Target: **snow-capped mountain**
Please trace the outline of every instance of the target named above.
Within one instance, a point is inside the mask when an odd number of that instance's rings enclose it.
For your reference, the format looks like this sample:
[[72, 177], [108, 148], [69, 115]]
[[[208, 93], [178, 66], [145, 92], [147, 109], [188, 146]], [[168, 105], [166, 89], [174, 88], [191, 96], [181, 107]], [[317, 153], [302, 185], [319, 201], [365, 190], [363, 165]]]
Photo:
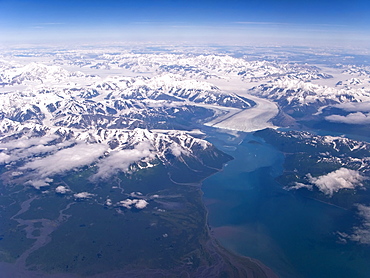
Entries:
[[[37, 188], [48, 186], [48, 182], [53, 176], [86, 166], [96, 167], [94, 178], [105, 178], [120, 171], [125, 172], [149, 167], [160, 164], [178, 168], [184, 168], [191, 172], [201, 168], [219, 169], [222, 163], [230, 158], [216, 149], [207, 141], [193, 137], [185, 131], [171, 130], [172, 126], [185, 128], [197, 114], [212, 116], [214, 107], [228, 107], [244, 109], [252, 107], [254, 102], [233, 94], [223, 92], [215, 86], [207, 82], [187, 79], [177, 75], [169, 74], [152, 77], [128, 77], [116, 76], [101, 78], [67, 71], [58, 66], [48, 66], [38, 63], [20, 67], [9, 67], [4, 76], [8, 76], [3, 85], [4, 89], [0, 95], [0, 163], [6, 165], [5, 179], [9, 182], [27, 182]], [[23, 90], [15, 89], [14, 84], [21, 84], [25, 86]], [[151, 131], [147, 129], [161, 128], [166, 130]]]
[[48, 186], [48, 180], [55, 175], [60, 174], [87, 166], [96, 167], [96, 172], [92, 178], [106, 178], [120, 171], [126, 172], [149, 167], [160, 164], [171, 166], [181, 164], [187, 165], [192, 164], [191, 168], [187, 168], [190, 173], [194, 169], [212, 167], [208, 169], [220, 168], [223, 160], [231, 158], [219, 151], [205, 140], [193, 137], [186, 132], [173, 130], [161, 131], [142, 129], [137, 128], [132, 130], [118, 129], [73, 129], [61, 127], [49, 127], [32, 123], [24, 124], [5, 119], [1, 123], [0, 163], [5, 164], [8, 171], [5, 174], [5, 180], [11, 183], [25, 181], [37, 188]]
[[297, 111], [309, 112], [313, 113], [317, 112], [320, 107], [342, 103], [355, 102], [361, 102], [370, 101], [370, 90], [362, 89], [342, 89], [305, 82], [298, 80], [278, 80], [273, 82], [259, 85], [251, 89], [249, 93], [262, 97], [270, 99], [277, 102], [282, 108], [290, 114]]
[[[212, 106], [229, 107], [244, 109], [252, 107], [254, 102], [234, 94], [222, 92], [219, 88], [207, 82], [185, 79], [180, 76], [169, 74], [156, 77], [129, 77], [115, 76], [97, 80], [99, 78], [72, 73], [57, 67], [50, 67], [39, 64], [32, 64], [33, 73], [41, 83], [37, 85], [30, 85], [21, 91], [12, 89], [10, 83], [6, 84], [4, 92], [0, 96], [0, 109], [2, 117], [15, 121], [51, 125], [79, 128], [87, 128], [91, 126], [109, 128], [160, 127], [149, 123], [158, 123], [175, 114], [179, 115], [183, 112], [189, 114], [189, 110], [199, 109], [205, 106], [209, 108]], [[27, 66], [18, 69], [29, 73]], [[79, 81], [79, 84], [69, 81], [73, 79]], [[18, 76], [24, 76], [23, 72]]]
[[[308, 148], [316, 149], [321, 148], [326, 148], [331, 150], [337, 153], [350, 153], [354, 157], [361, 157], [365, 154], [370, 153], [370, 144], [365, 142], [358, 141], [343, 137], [325, 136], [314, 135], [314, 134], [308, 132], [290, 131], [285, 132], [281, 131], [274, 131], [276, 134], [276, 136], [283, 138], [287, 140], [291, 140], [293, 144], [294, 143], [306, 146]], [[325, 155], [325, 153], [322, 154]]]
[[117, 52], [109, 54], [102, 51], [96, 50], [95, 52], [82, 55], [79, 53], [67, 53], [58, 57], [55, 61], [62, 65], [73, 65], [78, 67], [82, 70], [89, 68], [93, 69], [128, 70], [138, 74], [147, 73], [156, 74], [170, 73], [193, 79], [215, 79], [228, 80], [232, 77], [236, 77], [248, 82], [255, 82], [268, 81], [287, 76], [294, 79], [311, 80], [331, 78], [332, 76], [321, 71], [318, 67], [291, 63], [285, 63], [263, 60], [247, 60], [249, 57], [241, 57], [237, 58], [227, 55], [217, 54], [167, 54], [154, 54], [142, 53], [138, 54], [127, 52]]
[[80, 72], [70, 72], [66, 70], [59, 66], [49, 66], [41, 63], [37, 63], [33, 62], [24, 66], [19, 65], [15, 66], [3, 62], [1, 66], [2, 72], [0, 76], [0, 85], [4, 86], [8, 85], [25, 84], [31, 82], [31, 84], [37, 84], [58, 83], [64, 81], [70, 81], [74, 79], [84, 78], [85, 79], [90, 77]]
[[[363, 189], [367, 186], [370, 174], [370, 143], [358, 141], [346, 138], [329, 136], [321, 136], [306, 132], [290, 131], [285, 132], [275, 130], [267, 129], [257, 132], [257, 135], [263, 137], [266, 141], [275, 146], [285, 154], [285, 172], [278, 178], [284, 187], [289, 190], [305, 188], [310, 190], [317, 189], [330, 198], [337, 192], [344, 190], [349, 190], [352, 192], [358, 188]], [[340, 205], [347, 206], [347, 203], [340, 203]]]

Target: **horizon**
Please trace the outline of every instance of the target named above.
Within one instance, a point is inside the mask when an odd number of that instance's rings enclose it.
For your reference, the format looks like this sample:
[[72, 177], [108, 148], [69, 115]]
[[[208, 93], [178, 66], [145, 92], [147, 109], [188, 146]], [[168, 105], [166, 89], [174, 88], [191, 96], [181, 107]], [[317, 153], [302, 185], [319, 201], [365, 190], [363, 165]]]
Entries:
[[272, 0], [246, 2], [242, 1], [164, 1], [120, 1], [116, 0], [102, 1], [55, 1], [49, 2], [45, 0], [35, 1], [20, 0], [14, 1], [6, 0], [0, 2], [0, 29], [1, 35], [0, 44], [4, 46], [24, 44], [37, 44], [41, 45], [52, 44], [117, 43], [172, 43], [202, 45], [209, 44], [266, 46], [329, 46], [360, 47], [367, 48], [370, 44], [370, 19], [367, 15], [370, 10], [370, 3], [364, 0], [350, 1], [318, 1], [302, 2], [287, 0], [277, 2]]

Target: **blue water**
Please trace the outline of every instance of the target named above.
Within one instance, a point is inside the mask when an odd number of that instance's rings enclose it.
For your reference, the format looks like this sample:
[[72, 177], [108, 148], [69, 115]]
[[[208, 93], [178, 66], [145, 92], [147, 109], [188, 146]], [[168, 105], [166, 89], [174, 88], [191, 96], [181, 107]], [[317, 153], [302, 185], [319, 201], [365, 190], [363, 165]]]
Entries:
[[204, 201], [209, 212], [208, 221], [214, 235], [225, 247], [239, 254], [256, 258], [271, 268], [281, 277], [305, 277], [309, 278], [332, 277], [370, 277], [370, 247], [349, 242], [344, 243], [339, 240], [338, 232], [350, 232], [356, 220], [355, 211], [350, 211], [321, 202], [303, 197], [296, 193], [283, 190], [281, 186], [275, 182], [275, 178], [282, 173], [284, 158], [282, 154], [271, 146], [266, 144], [251, 134], [241, 134], [235, 136], [220, 132], [216, 130], [207, 129], [208, 140], [227, 153], [236, 158], [227, 164], [224, 170], [205, 180], [202, 188], [204, 192]]

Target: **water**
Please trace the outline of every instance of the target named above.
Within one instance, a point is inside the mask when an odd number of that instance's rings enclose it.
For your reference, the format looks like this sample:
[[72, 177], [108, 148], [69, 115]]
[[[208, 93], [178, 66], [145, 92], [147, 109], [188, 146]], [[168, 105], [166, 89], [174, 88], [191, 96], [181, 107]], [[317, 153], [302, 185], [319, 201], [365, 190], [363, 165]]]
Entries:
[[206, 131], [209, 136], [209, 140], [219, 148], [235, 158], [220, 172], [204, 181], [203, 185], [204, 201], [209, 212], [208, 221], [216, 238], [227, 248], [237, 253], [259, 259], [282, 277], [303, 277], [307, 278], [332, 277], [370, 277], [370, 251], [368, 247], [349, 242], [345, 243], [341, 242], [337, 232], [349, 232], [356, 219], [355, 212], [347, 210], [301, 196], [297, 193], [283, 190], [273, 179], [283, 172], [284, 157], [281, 153], [250, 134], [234, 136], [210, 129]]

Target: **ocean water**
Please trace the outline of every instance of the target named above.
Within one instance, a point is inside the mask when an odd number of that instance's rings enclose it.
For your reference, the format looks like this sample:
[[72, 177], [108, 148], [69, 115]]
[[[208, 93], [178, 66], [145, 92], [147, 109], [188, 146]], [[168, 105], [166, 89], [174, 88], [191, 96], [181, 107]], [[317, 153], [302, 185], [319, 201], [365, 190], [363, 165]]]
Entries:
[[350, 232], [357, 220], [355, 211], [342, 209], [338, 207], [301, 196], [296, 192], [287, 191], [275, 182], [275, 177], [282, 173], [284, 158], [282, 153], [250, 134], [233, 135], [210, 129], [207, 132], [209, 140], [222, 150], [236, 158], [225, 166], [224, 170], [210, 177], [203, 182], [204, 201], [208, 210], [208, 221], [214, 235], [226, 248], [239, 254], [259, 259], [277, 273], [281, 277], [303, 277], [307, 278], [334, 277], [370, 277], [370, 247], [350, 242], [342, 242], [337, 232]]

